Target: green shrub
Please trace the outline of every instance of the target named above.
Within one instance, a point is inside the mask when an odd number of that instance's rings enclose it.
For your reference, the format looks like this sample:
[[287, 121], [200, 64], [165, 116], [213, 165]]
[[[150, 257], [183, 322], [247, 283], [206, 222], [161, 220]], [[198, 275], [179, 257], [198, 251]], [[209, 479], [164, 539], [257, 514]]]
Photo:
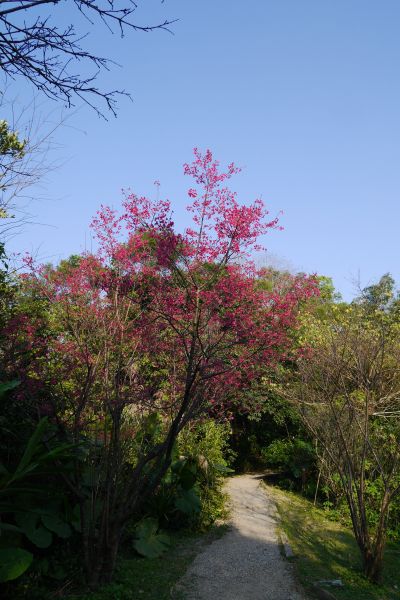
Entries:
[[[343, 495], [339, 495], [336, 488], [326, 483], [322, 487], [324, 493], [330, 499], [323, 501], [322, 506], [326, 512], [329, 519], [333, 521], [337, 521], [344, 525], [351, 527], [351, 518], [350, 513], [346, 499]], [[369, 477], [366, 481], [365, 501], [366, 507], [366, 512], [369, 526], [372, 532], [378, 524], [380, 513], [380, 502], [383, 491], [383, 483], [380, 477], [369, 473]], [[387, 523], [387, 538], [394, 541], [400, 541], [400, 498], [396, 497], [392, 502], [388, 516]]]
[[266, 465], [279, 469], [284, 477], [285, 481], [283, 487], [290, 489], [300, 489], [307, 495], [312, 495], [315, 491], [315, 481], [316, 457], [314, 449], [311, 443], [300, 438], [290, 439], [275, 439], [271, 444], [262, 450], [262, 456]]
[[178, 440], [179, 452], [196, 463], [198, 468], [198, 485], [201, 507], [200, 511], [194, 518], [196, 527], [201, 529], [209, 527], [216, 520], [225, 516], [225, 502], [226, 498], [223, 489], [224, 476], [232, 472], [230, 465], [235, 457], [230, 447], [231, 426], [226, 423], [219, 423], [209, 420], [195, 425], [182, 432]]
[[189, 527], [197, 529], [204, 529], [210, 526], [215, 520], [224, 516], [225, 512], [225, 496], [222, 488], [225, 475], [230, 472], [229, 463], [232, 458], [232, 453], [229, 449], [230, 426], [226, 424], [216, 423], [210, 420], [195, 424], [180, 433], [174, 450], [172, 464], [162, 481], [157, 492], [145, 507], [145, 514], [156, 519], [162, 528], [172, 528]]
[[[53, 427], [45, 416], [39, 422], [26, 443], [21, 456], [13, 457], [13, 464], [0, 459], [0, 582], [7, 582], [18, 578], [25, 573], [32, 564], [36, 556], [42, 555], [44, 550], [50, 547], [55, 539], [68, 539], [73, 531], [74, 515], [57, 483], [57, 478], [60, 473], [67, 470], [71, 455], [76, 450], [76, 444], [62, 443], [52, 438]], [[19, 381], [0, 383], [0, 400], [3, 401], [7, 392], [18, 386]]]

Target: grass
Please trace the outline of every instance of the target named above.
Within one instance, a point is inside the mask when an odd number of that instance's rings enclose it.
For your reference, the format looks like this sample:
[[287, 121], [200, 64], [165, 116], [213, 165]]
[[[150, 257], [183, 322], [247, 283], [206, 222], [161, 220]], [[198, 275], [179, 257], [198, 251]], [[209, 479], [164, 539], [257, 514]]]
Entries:
[[184, 574], [188, 567], [202, 547], [223, 534], [226, 529], [225, 525], [215, 526], [206, 534], [191, 534], [179, 532], [171, 536], [171, 545], [168, 551], [162, 557], [153, 559], [137, 557], [137, 555], [125, 556], [119, 560], [113, 583], [103, 587], [97, 592], [86, 592], [65, 596], [66, 600], [172, 600], [170, 599], [181, 600], [180, 592], [174, 590], [175, 585]]
[[21, 581], [16, 585], [10, 585], [6, 588], [4, 597], [8, 600], [161, 600], [183, 600], [182, 595], [176, 585], [200, 550], [205, 546], [225, 533], [226, 525], [213, 525], [206, 533], [193, 533], [186, 531], [169, 532], [171, 544], [167, 552], [160, 557], [151, 559], [141, 557], [127, 547], [121, 549], [121, 555], [118, 560], [113, 582], [94, 591], [90, 590], [83, 585], [81, 576], [76, 568], [75, 563], [71, 562], [71, 573], [75, 570], [75, 575], [71, 574], [62, 582], [57, 585], [54, 580], [33, 580]]
[[330, 521], [321, 509], [315, 508], [311, 502], [295, 494], [267, 486], [275, 499], [281, 519], [281, 525], [289, 539], [295, 555], [294, 563], [300, 581], [307, 592], [312, 595], [315, 591], [315, 583], [321, 580], [341, 579], [345, 586], [341, 588], [320, 585], [340, 600], [400, 600], [400, 543], [389, 543], [385, 555], [385, 565], [382, 585], [377, 586], [368, 582], [362, 574], [360, 555], [351, 530], [338, 523]]

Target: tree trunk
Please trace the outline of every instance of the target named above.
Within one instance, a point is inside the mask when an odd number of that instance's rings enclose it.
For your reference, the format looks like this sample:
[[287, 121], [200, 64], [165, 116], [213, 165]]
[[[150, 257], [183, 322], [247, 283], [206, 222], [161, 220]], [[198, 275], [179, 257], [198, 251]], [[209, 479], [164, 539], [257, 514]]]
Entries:
[[364, 549], [363, 556], [363, 567], [365, 576], [372, 582], [376, 584], [380, 582], [381, 578], [383, 565], [384, 543], [380, 542], [372, 551], [369, 549]]
[[97, 589], [100, 585], [110, 583], [112, 579], [115, 567], [122, 532], [120, 527], [114, 526], [111, 531], [109, 530], [107, 538], [103, 538], [103, 541], [96, 544], [98, 552], [92, 551], [88, 564], [86, 564], [87, 584], [92, 590]]
[[100, 583], [106, 584], [111, 582], [116, 564], [116, 560], [118, 552], [121, 535], [121, 531], [114, 531], [108, 540], [103, 550], [103, 562], [102, 571], [100, 574]]
[[[131, 481], [129, 489], [131, 493], [127, 496], [121, 494], [117, 497], [112, 495], [112, 486], [110, 483], [108, 497], [103, 502], [104, 506], [102, 517], [99, 522], [85, 523], [83, 549], [84, 547], [85, 566], [87, 583], [91, 589], [95, 589], [102, 584], [110, 583], [112, 579], [121, 538], [126, 523], [134, 514], [138, 512], [160, 483], [170, 464], [173, 444], [180, 430], [182, 419], [188, 400], [186, 398], [182, 408], [174, 420], [169, 431], [164, 444], [160, 446], [159, 451], [152, 453], [152, 460], [156, 461], [149, 473], [143, 474], [150, 461], [145, 461], [137, 466], [137, 471]], [[119, 463], [118, 459], [114, 465], [114, 470], [107, 473], [108, 479], [111, 483]], [[89, 532], [96, 531], [95, 539], [91, 538]], [[108, 464], [113, 464], [111, 459]]]
[[364, 572], [368, 579], [374, 583], [379, 583], [382, 575], [384, 552], [386, 544], [387, 523], [387, 519], [390, 503], [390, 493], [386, 488], [380, 506], [380, 516], [376, 532], [372, 550], [367, 553], [363, 553], [364, 568]]

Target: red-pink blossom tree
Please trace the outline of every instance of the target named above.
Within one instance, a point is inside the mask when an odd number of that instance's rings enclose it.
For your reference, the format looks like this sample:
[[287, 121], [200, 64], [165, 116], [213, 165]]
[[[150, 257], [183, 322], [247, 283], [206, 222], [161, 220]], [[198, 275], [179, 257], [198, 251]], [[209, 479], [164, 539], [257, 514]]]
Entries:
[[[195, 180], [187, 194], [193, 200], [188, 209], [193, 215], [193, 227], [180, 234], [175, 232], [169, 203], [126, 194], [121, 213], [103, 206], [92, 223], [99, 245], [96, 253], [85, 254], [56, 268], [40, 267], [25, 276], [25, 289], [46, 303], [49, 317], [46, 328], [24, 315], [14, 342], [34, 348], [35, 359], [24, 373], [25, 381], [38, 397], [45, 398], [41, 410], [52, 414], [54, 420], [77, 441], [85, 439], [92, 444], [88, 459], [92, 481], [89, 496], [77, 476], [68, 482], [80, 504], [85, 564], [89, 583], [94, 586], [111, 578], [120, 539], [125, 525], [155, 490], [169, 466], [175, 441], [179, 433], [188, 422], [205, 413], [221, 418], [232, 413], [242, 393], [265, 368], [282, 360], [290, 347], [290, 331], [295, 325], [299, 303], [318, 290], [313, 279], [302, 276], [292, 277], [283, 289], [265, 290], [249, 256], [263, 234], [278, 227], [278, 219], [269, 220], [261, 199], [248, 206], [241, 204], [225, 184], [239, 170], [232, 164], [223, 172], [209, 150], [203, 154], [195, 149], [193, 163], [184, 165], [184, 173]], [[154, 413], [162, 414], [163, 428], [156, 436], [143, 435], [144, 422]]]

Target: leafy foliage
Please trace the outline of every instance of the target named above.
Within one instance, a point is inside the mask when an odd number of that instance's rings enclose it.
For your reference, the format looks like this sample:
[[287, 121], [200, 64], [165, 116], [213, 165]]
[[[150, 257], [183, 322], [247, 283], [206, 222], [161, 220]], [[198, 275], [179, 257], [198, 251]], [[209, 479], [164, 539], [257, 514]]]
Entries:
[[0, 547], [0, 582], [5, 582], [16, 579], [22, 575], [30, 566], [33, 560], [33, 555], [29, 552], [21, 548], [11, 548], [1, 549]]
[[[28, 540], [35, 548], [46, 549], [52, 544], [54, 534], [64, 539], [71, 535], [71, 529], [65, 518], [65, 512], [61, 509], [66, 500], [57, 492], [53, 483], [55, 474], [67, 469], [67, 462], [75, 445], [54, 443], [48, 438], [49, 448], [43, 443], [51, 428], [47, 419], [43, 417], [27, 442], [25, 449], [17, 464], [12, 470], [0, 462], [0, 512], [3, 518], [0, 522], [1, 546], [1, 564], [0, 569], [4, 582], [18, 577], [32, 564], [33, 554], [23, 547]], [[19, 382], [2, 383], [2, 394], [14, 388]]]
[[181, 432], [176, 444], [171, 465], [154, 496], [146, 506], [146, 511], [161, 522], [165, 527], [174, 528], [184, 526], [189, 526], [196, 529], [206, 529], [225, 514], [224, 502], [225, 497], [222, 491], [222, 485], [224, 476], [232, 471], [228, 466], [231, 455], [229, 448], [230, 426], [225, 423], [217, 423], [211, 420], [205, 420]]
[[133, 545], [136, 551], [141, 555], [148, 558], [157, 558], [167, 551], [170, 544], [170, 538], [164, 533], [160, 533], [157, 520], [150, 518], [146, 518], [140, 522], [136, 528], [135, 535], [135, 539]]
[[[26, 272], [19, 278], [18, 303], [6, 323], [5, 373], [20, 380], [19, 404], [52, 421], [58, 440], [70, 440], [81, 447], [71, 457], [70, 470], [62, 474], [69, 494], [80, 513], [79, 531], [87, 579], [92, 588], [111, 579], [119, 546], [128, 522], [145, 514], [150, 502], [159, 502], [156, 518], [197, 522], [198, 526], [210, 524], [222, 510], [221, 478], [228, 468], [219, 455], [225, 443], [220, 431], [202, 423], [209, 418], [228, 422], [237, 408], [245, 401], [247, 412], [255, 408], [246, 392], [265, 372], [289, 356], [293, 343], [292, 329], [303, 301], [319, 292], [314, 278], [287, 275], [272, 286], [262, 285], [266, 275], [257, 271], [249, 256], [259, 245], [259, 237], [279, 227], [277, 218], [270, 219], [260, 198], [249, 205], [240, 203], [226, 182], [239, 171], [232, 163], [223, 171], [208, 150], [204, 154], [195, 148], [193, 162], [184, 166], [184, 172], [194, 180], [188, 192], [194, 226], [181, 233], [175, 231], [169, 202], [151, 200], [127, 193], [120, 212], [103, 206], [91, 224], [98, 240], [97, 252], [72, 257], [55, 268], [50, 265], [35, 266], [31, 258], [26, 258]], [[24, 523], [31, 540], [44, 546], [66, 528], [45, 517]], [[192, 431], [197, 447], [190, 448], [190, 439], [184, 437], [185, 428]], [[203, 433], [208, 439], [201, 453]], [[22, 468], [30, 466], [28, 456]], [[192, 426], [200, 422], [198, 433]]]
[[308, 442], [301, 439], [277, 439], [264, 449], [262, 453], [266, 464], [283, 469], [284, 473], [288, 473], [294, 480], [300, 480], [304, 492], [304, 485], [306, 480], [315, 469], [316, 458], [313, 446]]
[[313, 350], [297, 361], [298, 371], [291, 379], [286, 391], [297, 403], [304, 422], [319, 445], [320, 472], [335, 496], [346, 501], [354, 532], [363, 560], [365, 574], [372, 581], [379, 581], [382, 573], [383, 557], [388, 530], [390, 507], [397, 504], [400, 493], [399, 478], [400, 473], [399, 414], [400, 371], [399, 314], [393, 279], [386, 274], [376, 285], [370, 286], [350, 305], [331, 306], [321, 314], [308, 314], [308, 333]]

